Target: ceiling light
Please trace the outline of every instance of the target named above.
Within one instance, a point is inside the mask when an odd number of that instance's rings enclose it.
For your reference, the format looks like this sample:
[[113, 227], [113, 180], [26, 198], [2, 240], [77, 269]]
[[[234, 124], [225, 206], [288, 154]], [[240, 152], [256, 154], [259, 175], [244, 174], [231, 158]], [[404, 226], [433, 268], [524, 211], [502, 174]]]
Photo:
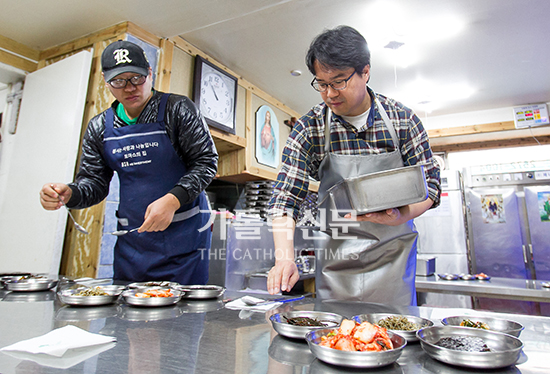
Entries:
[[394, 41], [390, 41], [386, 46], [383, 47], [389, 49], [396, 50], [402, 46], [404, 45], [404, 43], [393, 40]]
[[302, 74], [303, 73], [299, 70], [295, 70], [297, 69], [293, 70], [289, 73], [293, 76], [301, 76]]

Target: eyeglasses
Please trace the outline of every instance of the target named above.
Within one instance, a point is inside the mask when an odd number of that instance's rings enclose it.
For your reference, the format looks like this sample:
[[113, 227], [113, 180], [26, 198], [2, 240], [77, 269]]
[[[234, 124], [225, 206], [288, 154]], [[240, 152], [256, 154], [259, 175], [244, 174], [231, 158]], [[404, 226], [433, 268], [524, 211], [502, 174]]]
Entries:
[[128, 79], [113, 79], [108, 82], [113, 88], [117, 89], [121, 89], [126, 87], [129, 81], [133, 86], [138, 86], [144, 84], [147, 78], [147, 76], [141, 75], [136, 75]]
[[331, 83], [321, 83], [316, 80], [318, 78], [314, 78], [311, 83], [311, 85], [315, 90], [319, 92], [326, 92], [329, 86], [334, 90], [343, 90], [347, 87], [347, 83], [352, 77], [356, 72], [355, 70], [349, 77], [343, 80], [338, 80]]

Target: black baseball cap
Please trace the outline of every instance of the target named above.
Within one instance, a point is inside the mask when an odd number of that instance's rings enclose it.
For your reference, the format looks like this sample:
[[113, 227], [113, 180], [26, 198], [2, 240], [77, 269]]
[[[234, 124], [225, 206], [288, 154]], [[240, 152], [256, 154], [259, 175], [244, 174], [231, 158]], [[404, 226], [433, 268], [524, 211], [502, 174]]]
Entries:
[[102, 69], [106, 81], [108, 82], [115, 77], [120, 74], [128, 72], [132, 72], [147, 76], [149, 71], [150, 66], [144, 51], [140, 46], [128, 41], [119, 40], [112, 43], [106, 47], [102, 54], [101, 61]]

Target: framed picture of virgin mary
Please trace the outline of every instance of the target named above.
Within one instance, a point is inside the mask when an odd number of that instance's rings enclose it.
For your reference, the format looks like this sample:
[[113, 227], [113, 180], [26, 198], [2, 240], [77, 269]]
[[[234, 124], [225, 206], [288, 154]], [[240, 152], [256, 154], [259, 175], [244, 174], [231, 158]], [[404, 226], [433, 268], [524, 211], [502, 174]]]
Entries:
[[266, 105], [260, 106], [256, 112], [256, 118], [255, 155], [258, 163], [274, 168], [277, 168], [279, 164], [279, 125], [275, 114], [271, 108]]

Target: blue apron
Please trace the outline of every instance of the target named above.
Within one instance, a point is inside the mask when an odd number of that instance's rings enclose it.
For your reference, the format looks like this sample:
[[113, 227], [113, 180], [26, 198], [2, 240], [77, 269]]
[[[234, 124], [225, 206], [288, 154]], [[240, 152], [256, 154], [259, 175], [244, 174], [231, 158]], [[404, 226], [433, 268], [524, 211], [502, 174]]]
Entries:
[[[120, 181], [120, 201], [117, 213], [119, 230], [135, 228], [142, 225], [147, 206], [167, 193], [188, 170], [177, 154], [166, 132], [164, 115], [169, 94], [164, 94], [161, 99], [158, 112], [157, 122], [131, 125], [114, 129], [114, 113], [111, 107], [106, 111], [104, 143], [105, 157], [109, 166], [118, 173]], [[193, 202], [183, 205], [175, 214], [172, 222], [166, 230], [159, 232], [132, 232], [118, 238], [114, 250], [114, 279], [120, 280], [139, 281], [164, 280], [177, 282], [181, 284], [206, 284], [208, 277], [208, 251], [211, 245], [211, 230], [208, 226], [210, 208], [205, 193], [201, 193]]]

